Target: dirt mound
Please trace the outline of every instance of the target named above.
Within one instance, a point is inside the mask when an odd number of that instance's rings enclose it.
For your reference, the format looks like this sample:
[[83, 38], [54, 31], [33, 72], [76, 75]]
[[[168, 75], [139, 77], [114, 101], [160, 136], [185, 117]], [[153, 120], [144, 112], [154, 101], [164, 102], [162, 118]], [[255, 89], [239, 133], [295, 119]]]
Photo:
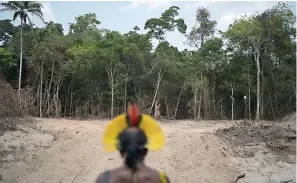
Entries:
[[16, 124], [18, 123], [19, 119], [17, 118], [8, 118], [4, 119], [0, 119], [0, 136], [2, 136], [3, 135], [5, 131], [10, 130], [14, 130], [12, 131], [16, 130]]
[[272, 151], [280, 153], [291, 154], [296, 154], [296, 129], [286, 125], [286, 126], [280, 124], [274, 123], [261, 123], [263, 124], [258, 124], [254, 126], [249, 126], [241, 125], [223, 129], [219, 129], [214, 133], [218, 136], [228, 141], [231, 145], [235, 151], [235, 155], [247, 157], [254, 156], [255, 152], [259, 150], [259, 148], [267, 148]]
[[290, 122], [295, 123], [296, 121], [296, 112], [291, 114], [290, 114], [285, 117], [284, 117], [282, 121], [285, 122]]
[[16, 94], [15, 93], [9, 84], [4, 82], [5, 81], [0, 81], [0, 118], [17, 117], [21, 117], [22, 115], [22, 111], [18, 105], [17, 98]]
[[21, 160], [24, 153], [30, 154], [35, 152], [40, 149], [45, 148], [50, 146], [54, 140], [54, 136], [49, 134], [46, 134], [34, 129], [27, 127], [18, 125], [18, 126], [15, 130], [0, 136], [0, 169], [4, 167], [13, 162]]
[[4, 132], [8, 130], [15, 130], [17, 121], [18, 121], [18, 117], [21, 117], [23, 113], [22, 112], [21, 108], [18, 106], [17, 97], [15, 93], [9, 84], [4, 82], [0, 80], [0, 128], [0, 137]]
[[251, 183], [256, 183], [269, 182], [273, 183], [288, 182], [288, 180], [292, 180], [292, 182], [296, 182], [295, 176], [296, 168], [296, 129], [293, 127], [294, 123], [288, 119], [286, 122], [262, 122], [258, 124], [254, 124], [248, 121], [243, 121], [231, 127], [216, 130], [215, 134], [229, 143], [235, 157], [238, 162], [239, 170], [246, 174], [246, 176], [242, 182]]

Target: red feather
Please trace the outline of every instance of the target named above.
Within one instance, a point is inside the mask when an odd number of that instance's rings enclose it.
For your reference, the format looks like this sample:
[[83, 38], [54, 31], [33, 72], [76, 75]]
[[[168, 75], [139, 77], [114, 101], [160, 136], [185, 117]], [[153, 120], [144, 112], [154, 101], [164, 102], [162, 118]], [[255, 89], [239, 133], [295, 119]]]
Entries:
[[138, 124], [139, 112], [139, 108], [135, 105], [137, 104], [130, 104], [128, 107], [128, 114], [130, 118], [131, 124], [131, 126], [137, 126]]

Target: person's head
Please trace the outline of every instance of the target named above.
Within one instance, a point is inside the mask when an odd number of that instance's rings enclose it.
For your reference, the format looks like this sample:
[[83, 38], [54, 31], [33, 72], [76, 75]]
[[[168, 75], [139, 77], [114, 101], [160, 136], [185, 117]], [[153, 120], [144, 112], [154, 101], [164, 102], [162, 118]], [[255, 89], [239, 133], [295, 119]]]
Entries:
[[145, 146], [147, 143], [147, 138], [144, 132], [140, 129], [136, 127], [130, 127], [121, 132], [118, 137], [118, 149], [121, 155], [124, 159], [125, 161], [125, 165], [135, 171], [136, 171], [137, 167], [138, 164], [143, 162], [144, 159], [148, 151], [148, 150]]
[[127, 112], [119, 115], [113, 119], [107, 126], [103, 135], [103, 139], [104, 150], [107, 152], [112, 152], [118, 150], [125, 161], [125, 165], [130, 168], [135, 172], [139, 163], [142, 163], [148, 151], [148, 149], [153, 151], [157, 151], [161, 150], [164, 145], [165, 139], [164, 134], [159, 125], [155, 120], [146, 114], [142, 114], [136, 104], [129, 104]]

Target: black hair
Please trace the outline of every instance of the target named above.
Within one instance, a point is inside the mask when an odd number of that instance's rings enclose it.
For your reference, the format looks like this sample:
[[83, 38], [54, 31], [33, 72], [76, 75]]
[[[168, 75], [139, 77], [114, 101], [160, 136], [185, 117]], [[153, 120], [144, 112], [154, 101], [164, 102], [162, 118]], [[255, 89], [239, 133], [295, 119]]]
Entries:
[[118, 137], [119, 141], [118, 147], [120, 152], [122, 156], [125, 155], [125, 165], [130, 168], [135, 172], [137, 169], [137, 163], [142, 162], [148, 150], [144, 147], [147, 143], [147, 138], [143, 130], [142, 130], [138, 128], [130, 129], [132, 128], [127, 128], [127, 129], [120, 133]]

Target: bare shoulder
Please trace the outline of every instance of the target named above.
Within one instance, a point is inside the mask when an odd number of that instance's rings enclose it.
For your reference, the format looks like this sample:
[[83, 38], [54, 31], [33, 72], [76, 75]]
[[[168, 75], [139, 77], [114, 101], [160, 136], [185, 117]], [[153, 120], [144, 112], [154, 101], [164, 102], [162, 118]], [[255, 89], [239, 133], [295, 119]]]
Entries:
[[[160, 174], [162, 172], [163, 176], [163, 178], [167, 179], [166, 180], [166, 183], [170, 183], [169, 177], [168, 176], [165, 171], [161, 171], [160, 170]], [[166, 177], [164, 177], [164, 176], [165, 176]]]
[[170, 183], [169, 177], [166, 175], [166, 182], [169, 183]]
[[145, 172], [147, 172], [151, 175], [158, 175], [159, 173], [159, 171], [155, 169], [151, 168], [147, 166], [144, 167]]
[[[124, 168], [120, 168], [122, 167], [107, 171], [106, 171], [100, 174], [97, 178], [95, 182], [96, 183], [118, 182], [120, 178], [123, 183], [123, 180], [125, 180], [124, 182], [131, 179], [131, 173]], [[146, 166], [141, 168], [140, 168], [138, 172], [140, 177], [138, 178], [146, 180], [148, 179], [151, 181], [155, 182], [159, 182], [160, 180], [160, 171], [157, 170]], [[166, 176], [166, 183], [170, 183], [169, 177], [167, 176], [165, 172], [164, 172]]]
[[105, 172], [101, 173], [96, 179], [95, 183], [104, 183], [104, 180], [107, 173], [106, 174], [106, 170]]
[[165, 173], [167, 172], [157, 170], [149, 167], [146, 167], [152, 174], [158, 176], [159, 177], [160, 176], [160, 172], [164, 172], [165, 174], [166, 179], [166, 183], [170, 183], [170, 180], [167, 174]]
[[111, 176], [111, 174], [116, 174], [113, 172], [116, 172], [120, 170], [120, 168], [116, 168], [114, 169], [105, 171], [100, 174], [97, 178], [95, 182], [96, 183], [105, 183], [109, 182], [109, 180]]
[[158, 173], [162, 172], [165, 176], [166, 180], [166, 183], [170, 183], [169, 177], [168, 176], [165, 171], [159, 171]]

